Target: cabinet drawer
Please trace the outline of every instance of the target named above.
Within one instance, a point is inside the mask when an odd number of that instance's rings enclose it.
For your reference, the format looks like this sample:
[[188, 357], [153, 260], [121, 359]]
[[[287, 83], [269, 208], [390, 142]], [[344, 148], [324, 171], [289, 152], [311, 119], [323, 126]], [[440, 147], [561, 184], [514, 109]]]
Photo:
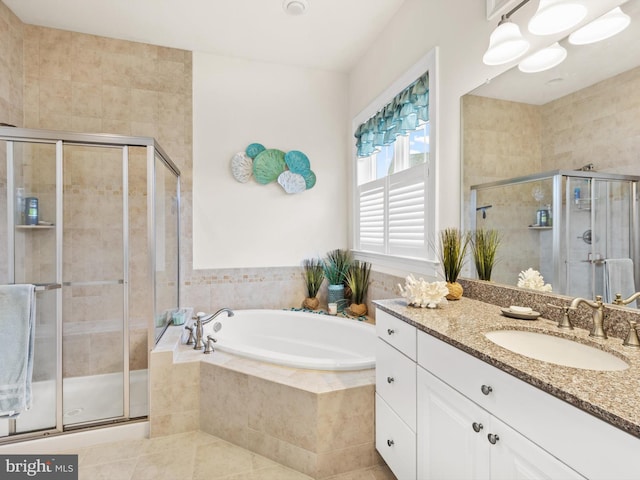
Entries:
[[377, 335], [415, 361], [416, 359], [416, 328], [401, 320], [379, 309], [376, 312], [376, 329]]
[[416, 436], [377, 393], [376, 395], [376, 448], [387, 464], [396, 476], [398, 480], [416, 480]]
[[376, 391], [413, 431], [415, 431], [416, 419], [416, 363], [385, 342], [378, 339], [376, 345]]

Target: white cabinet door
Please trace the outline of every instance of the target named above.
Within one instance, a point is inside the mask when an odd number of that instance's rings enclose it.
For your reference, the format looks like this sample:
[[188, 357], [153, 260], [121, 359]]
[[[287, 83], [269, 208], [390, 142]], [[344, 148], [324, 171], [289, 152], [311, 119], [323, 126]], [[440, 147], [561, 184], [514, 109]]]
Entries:
[[491, 456], [491, 479], [496, 480], [519, 480], [542, 479], [554, 480], [577, 479], [584, 479], [584, 477], [526, 438], [493, 416], [489, 434], [493, 435], [494, 444], [487, 442], [490, 446]]
[[375, 412], [376, 442], [376, 448], [398, 480], [416, 480], [416, 444], [416, 435], [387, 404], [380, 395], [376, 394]]
[[490, 475], [490, 444], [486, 439], [487, 431], [490, 426], [490, 414], [422, 368], [418, 367], [417, 380], [418, 411], [417, 424], [417, 439], [418, 479], [423, 480], [437, 480], [488, 479]]

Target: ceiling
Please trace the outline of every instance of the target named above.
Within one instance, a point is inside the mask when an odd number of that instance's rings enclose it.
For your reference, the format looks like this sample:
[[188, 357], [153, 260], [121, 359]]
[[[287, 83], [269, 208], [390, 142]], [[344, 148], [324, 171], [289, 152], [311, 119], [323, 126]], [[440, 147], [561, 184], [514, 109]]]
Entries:
[[307, 13], [300, 16], [289, 16], [282, 10], [283, 0], [6, 0], [2, 0], [24, 23], [175, 48], [298, 66], [347, 72], [399, 9], [405, 0], [310, 0]]

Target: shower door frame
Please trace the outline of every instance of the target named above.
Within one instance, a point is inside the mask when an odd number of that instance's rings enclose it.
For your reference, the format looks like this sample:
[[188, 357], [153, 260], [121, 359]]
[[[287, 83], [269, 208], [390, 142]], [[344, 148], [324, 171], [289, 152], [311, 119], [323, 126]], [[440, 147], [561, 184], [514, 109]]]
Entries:
[[[150, 285], [153, 299], [152, 316], [148, 325], [148, 351], [155, 344], [154, 321], [156, 314], [156, 222], [155, 191], [156, 157], [176, 176], [177, 212], [177, 273], [176, 284], [177, 308], [180, 304], [181, 295], [180, 280], [180, 171], [154, 138], [145, 137], [82, 133], [10, 127], [0, 127], [0, 140], [5, 141], [7, 146], [7, 233], [8, 277], [9, 283], [15, 283], [15, 190], [14, 143], [55, 145], [56, 194], [55, 253], [56, 283], [36, 286], [36, 291], [56, 289], [56, 371], [55, 375], [56, 427], [20, 433], [16, 433], [16, 419], [10, 419], [8, 436], [0, 437], [0, 444], [72, 431], [137, 420], [130, 418], [129, 331], [129, 206], [128, 202], [129, 190], [129, 147], [142, 147], [146, 149], [146, 158], [148, 225], [147, 249], [149, 253]], [[123, 225], [123, 416], [65, 426], [63, 416], [63, 365], [62, 361], [63, 321], [62, 305], [63, 269], [64, 188], [63, 173], [64, 145], [122, 149]]]

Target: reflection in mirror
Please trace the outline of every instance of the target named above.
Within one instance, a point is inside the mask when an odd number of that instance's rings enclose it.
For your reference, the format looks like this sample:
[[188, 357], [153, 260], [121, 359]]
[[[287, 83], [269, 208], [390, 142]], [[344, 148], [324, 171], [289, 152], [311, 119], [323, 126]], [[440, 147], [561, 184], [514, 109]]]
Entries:
[[[568, 50], [567, 60], [551, 70], [533, 74], [522, 73], [515, 67], [462, 98], [464, 216], [465, 228], [500, 228], [503, 238], [492, 280], [515, 287], [520, 271], [530, 268], [540, 271], [555, 293], [589, 297], [603, 295], [612, 278], [618, 278], [611, 295], [639, 290], [638, 259], [630, 268], [626, 261], [636, 260], [638, 254], [637, 191], [633, 186], [640, 176], [640, 41], [640, 0], [631, 0], [620, 5], [632, 19], [629, 28], [614, 37], [593, 45], [571, 46], [566, 38], [559, 43]], [[610, 275], [605, 274], [606, 260], [611, 260]], [[594, 171], [577, 171], [591, 164]]]

